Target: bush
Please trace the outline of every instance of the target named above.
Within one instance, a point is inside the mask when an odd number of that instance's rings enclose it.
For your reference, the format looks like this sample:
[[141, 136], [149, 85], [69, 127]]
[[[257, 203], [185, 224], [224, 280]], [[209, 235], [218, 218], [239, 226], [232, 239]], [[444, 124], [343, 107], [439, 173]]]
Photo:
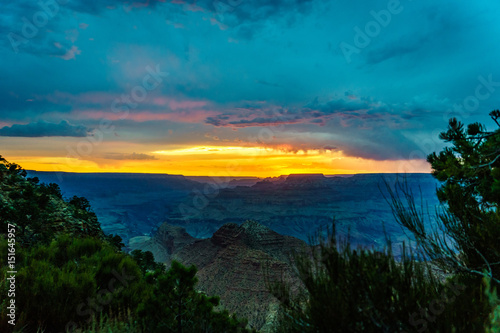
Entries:
[[136, 249], [130, 253], [132, 257], [138, 264], [142, 271], [145, 275], [148, 271], [158, 271], [165, 272], [165, 266], [155, 261], [153, 253], [150, 251], [144, 251]]
[[132, 313], [129, 311], [123, 314], [121, 313], [114, 317], [103, 316], [98, 320], [94, 319], [91, 324], [80, 332], [83, 333], [140, 333], [144, 332], [142, 329], [140, 324], [135, 321]]
[[486, 295], [488, 299], [490, 305], [493, 309], [488, 319], [488, 325], [487, 323], [486, 333], [493, 333], [500, 332], [500, 300], [497, 294], [496, 288], [491, 288], [490, 280], [486, 278], [484, 280], [486, 287]]
[[[498, 208], [500, 201], [500, 133], [500, 110], [494, 110], [489, 114], [499, 128], [488, 132], [483, 124], [475, 123], [466, 126], [454, 118], [450, 119], [447, 130], [439, 134], [440, 138], [451, 144], [440, 152], [429, 154], [428, 161], [432, 167], [432, 174], [442, 183], [437, 191], [437, 195], [443, 206], [433, 219], [424, 209], [417, 209], [413, 195], [406, 185], [397, 184], [394, 189], [387, 186], [391, 197], [389, 202], [397, 222], [410, 231], [415, 238], [420, 249], [443, 270], [453, 274], [467, 286], [467, 297], [463, 301], [463, 307], [468, 306], [469, 310], [458, 309], [454, 324], [461, 329], [464, 319], [477, 324], [478, 330], [485, 330], [480, 325], [486, 322], [495, 306], [484, 296], [487, 290], [482, 282], [486, 278], [497, 288], [500, 284], [500, 212]], [[434, 222], [434, 226], [429, 228], [426, 224], [426, 218]]]
[[240, 321], [234, 316], [229, 315], [227, 311], [218, 312], [213, 309], [219, 304], [219, 297], [208, 297], [194, 289], [197, 282], [196, 269], [193, 265], [188, 268], [175, 261], [173, 261], [170, 269], [164, 274], [159, 275], [155, 282], [154, 288], [149, 298], [144, 300], [139, 309], [139, 315], [143, 321], [146, 332], [212, 332], [216, 333], [233, 332], [246, 332], [246, 321]]
[[[16, 227], [16, 328], [23, 332], [60, 332], [64, 331], [97, 332], [141, 332], [143, 324], [151, 331], [163, 332], [164, 328], [182, 329], [186, 332], [229, 332], [244, 331], [245, 321], [240, 321], [226, 311], [216, 312], [213, 308], [219, 304], [218, 297], [208, 297], [194, 290], [196, 268], [186, 268], [175, 262], [167, 273], [163, 264], [156, 263], [151, 252], [134, 251], [132, 257], [120, 251], [124, 244], [118, 235], [104, 235], [88, 200], [82, 197], [74, 196], [67, 202], [63, 200], [58, 184], [40, 184], [37, 178], [26, 178], [27, 173], [19, 165], [10, 163], [0, 156], [0, 253], [7, 253], [8, 243], [2, 236], [7, 233], [7, 225], [12, 224]], [[6, 255], [0, 257], [0, 295], [7, 295], [8, 288]], [[12, 331], [12, 326], [7, 323], [7, 302], [11, 299], [2, 297], [0, 301], [0, 332]], [[140, 304], [144, 319], [138, 320], [137, 309]], [[175, 322], [177, 326], [171, 326], [171, 321]], [[168, 309], [178, 309], [175, 313]]]
[[[80, 327], [102, 313], [117, 312], [130, 308], [133, 312], [142, 299], [147, 286], [143, 280], [139, 267], [128, 255], [116, 252], [111, 246], [98, 239], [88, 238], [74, 238], [64, 235], [53, 241], [48, 245], [40, 245], [30, 249], [17, 249], [16, 302], [18, 313], [17, 325], [26, 327], [27, 331], [39, 328], [52, 332], [63, 331], [67, 328]], [[2, 267], [2, 275], [5, 276], [7, 270], [3, 256], [0, 260]], [[1, 252], [6, 249], [7, 241], [1, 240], [0, 245]], [[3, 280], [1, 286], [3, 292], [7, 286], [7, 281]], [[6, 308], [2, 301], [2, 312]]]
[[[27, 173], [19, 165], [8, 162], [0, 156], [0, 234], [6, 233], [8, 223], [16, 225], [16, 241], [25, 246], [31, 246], [41, 243], [49, 243], [56, 235], [65, 233], [77, 236], [90, 236], [105, 239], [96, 215], [92, 212], [89, 201], [82, 197], [73, 197], [68, 202], [64, 202], [59, 186], [53, 183], [47, 184], [40, 184], [37, 178], [27, 178]], [[118, 246], [120, 245], [120, 240], [109, 238]]]
[[389, 248], [381, 253], [362, 248], [352, 249], [348, 242], [338, 243], [334, 230], [330, 235], [328, 241], [321, 240], [318, 246], [295, 255], [296, 270], [304, 286], [300, 293], [291, 293], [291, 287], [284, 281], [269, 283], [270, 289], [280, 302], [278, 332], [455, 332], [480, 332], [484, 326], [484, 318], [477, 315], [484, 309], [484, 302], [478, 289], [467, 289], [468, 282], [458, 277], [442, 282], [434, 278], [427, 263], [418, 261], [404, 252], [400, 261], [395, 260]]

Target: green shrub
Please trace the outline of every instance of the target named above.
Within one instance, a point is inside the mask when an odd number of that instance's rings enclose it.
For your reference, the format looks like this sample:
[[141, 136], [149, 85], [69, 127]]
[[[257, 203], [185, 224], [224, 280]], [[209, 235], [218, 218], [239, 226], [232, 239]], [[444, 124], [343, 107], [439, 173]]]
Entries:
[[[112, 246], [98, 239], [88, 238], [75, 238], [64, 235], [59, 237], [48, 245], [40, 245], [30, 249], [17, 248], [16, 303], [18, 310], [18, 325], [30, 330], [41, 328], [51, 332], [62, 331], [67, 327], [80, 327], [102, 313], [125, 311], [130, 308], [134, 312], [147, 289], [139, 268], [130, 256], [123, 253], [117, 253]], [[6, 248], [6, 240], [1, 240], [0, 250]], [[7, 270], [1, 258], [3, 277]], [[2, 280], [2, 289], [6, 289], [6, 280]], [[2, 303], [2, 312], [5, 308]]]
[[162, 264], [158, 263], [155, 261], [153, 253], [150, 251], [144, 251], [136, 249], [137, 250], [134, 250], [130, 253], [133, 258], [138, 264], [144, 274], [145, 274], [149, 271], [154, 271], [158, 270], [164, 272], [166, 267]]
[[[134, 251], [133, 257], [119, 251], [124, 245], [120, 236], [112, 235], [105, 236], [87, 198], [75, 196], [64, 202], [58, 184], [40, 184], [37, 178], [26, 178], [27, 174], [19, 165], [8, 162], [0, 156], [0, 253], [7, 253], [8, 243], [3, 237], [11, 223], [16, 228], [16, 330], [20, 332], [61, 332], [66, 331], [93, 332], [141, 332], [143, 324], [151, 331], [163, 332], [165, 327], [181, 328], [186, 332], [229, 332], [244, 331], [245, 321], [240, 321], [226, 311], [213, 311], [219, 303], [218, 297], [208, 297], [194, 290], [196, 269], [192, 267], [188, 269], [177, 263], [166, 273], [164, 265], [155, 262], [151, 252]], [[6, 255], [0, 257], [0, 295], [7, 295], [8, 288]], [[11, 299], [2, 297], [0, 301], [0, 332], [12, 331], [12, 327], [7, 323], [7, 302]], [[176, 307], [189, 312], [180, 315], [168, 311]], [[137, 317], [137, 309], [140, 304], [142, 318]], [[175, 327], [169, 325], [172, 320], [178, 323]]]
[[[443, 205], [434, 218], [425, 212], [423, 205], [420, 209], [416, 206], [414, 196], [406, 184], [396, 184], [394, 190], [386, 184], [390, 195], [390, 204], [396, 221], [412, 233], [420, 249], [443, 270], [452, 274], [468, 287], [464, 299], [456, 303], [461, 308], [455, 308], [456, 316], [450, 321], [461, 331], [466, 329], [466, 321], [477, 326], [476, 332], [485, 330], [480, 326], [486, 322], [495, 306], [484, 296], [487, 290], [482, 282], [485, 277], [497, 288], [500, 284], [500, 212], [498, 208], [500, 201], [500, 128], [489, 132], [481, 123], [472, 123], [467, 126], [452, 117], [446, 131], [440, 133], [440, 139], [450, 144], [440, 152], [430, 154], [427, 159], [432, 167], [432, 173], [435, 178], [442, 182], [437, 190], [437, 196]], [[500, 110], [494, 110], [489, 115], [499, 128]], [[428, 226], [427, 221], [432, 221], [432, 227]]]
[[485, 293], [488, 299], [490, 305], [493, 309], [488, 319], [488, 323], [486, 329], [486, 333], [495, 333], [500, 332], [500, 300], [498, 296], [496, 288], [492, 288], [489, 279], [485, 278], [484, 281], [485, 281], [486, 291]]
[[41, 243], [49, 243], [57, 234], [70, 234], [76, 236], [90, 236], [108, 240], [117, 246], [122, 245], [121, 240], [112, 236], [105, 237], [96, 216], [91, 209], [89, 201], [85, 198], [76, 196], [69, 199], [69, 202], [64, 201], [59, 186], [53, 183], [47, 184], [40, 184], [37, 178], [27, 178], [27, 173], [19, 165], [8, 162], [0, 156], [0, 234], [5, 234], [9, 223], [16, 226], [16, 242], [26, 246], [31, 246]]
[[246, 332], [246, 321], [240, 321], [234, 316], [229, 315], [227, 311], [218, 312], [213, 309], [220, 303], [218, 297], [208, 297], [194, 289], [197, 282], [196, 273], [196, 268], [192, 266], [188, 268], [173, 260], [170, 270], [163, 274], [160, 274], [155, 281], [154, 288], [149, 298], [145, 299], [139, 308], [139, 315], [143, 321], [147, 332], [212, 332], [216, 333], [231, 332]]
[[135, 321], [134, 316], [129, 310], [125, 313], [119, 313], [118, 315], [110, 317], [106, 315], [102, 316], [99, 320], [93, 319], [91, 323], [80, 332], [81, 333], [140, 333], [144, 332], [142, 329], [140, 324]]
[[403, 252], [401, 260], [397, 261], [389, 250], [377, 252], [366, 249], [352, 249], [349, 243], [338, 244], [334, 231], [326, 242], [321, 240], [319, 246], [296, 254], [295, 261], [297, 272], [303, 284], [303, 288], [299, 293], [291, 292], [291, 286], [283, 280], [276, 283], [270, 282], [270, 291], [281, 301], [278, 332], [455, 332], [479, 332], [483, 330], [485, 317], [480, 317], [486, 307], [481, 289], [468, 287], [474, 284], [467, 280], [468, 276], [452, 278], [442, 282], [434, 278], [427, 263], [418, 261]]

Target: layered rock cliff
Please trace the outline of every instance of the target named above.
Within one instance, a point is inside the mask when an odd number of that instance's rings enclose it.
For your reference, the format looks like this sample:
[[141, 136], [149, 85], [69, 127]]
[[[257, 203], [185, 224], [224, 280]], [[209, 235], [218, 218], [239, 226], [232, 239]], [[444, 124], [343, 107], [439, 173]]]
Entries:
[[283, 236], [256, 222], [248, 221], [240, 225], [232, 223], [223, 225], [210, 239], [195, 239], [186, 234], [184, 229], [164, 224], [153, 238], [145, 239], [132, 239], [131, 246], [145, 250], [150, 250], [154, 253], [156, 258], [162, 258], [165, 263], [175, 259], [185, 265], [195, 265], [198, 269], [198, 288], [207, 294], [220, 296], [222, 306], [242, 317], [247, 317], [250, 326], [264, 332], [269, 332], [273, 327], [278, 307], [277, 301], [269, 292], [266, 282], [279, 280], [283, 278], [289, 281], [298, 288], [300, 282], [295, 276], [291, 268], [292, 260], [292, 251], [301, 249], [305, 246], [304, 242], [293, 237]]

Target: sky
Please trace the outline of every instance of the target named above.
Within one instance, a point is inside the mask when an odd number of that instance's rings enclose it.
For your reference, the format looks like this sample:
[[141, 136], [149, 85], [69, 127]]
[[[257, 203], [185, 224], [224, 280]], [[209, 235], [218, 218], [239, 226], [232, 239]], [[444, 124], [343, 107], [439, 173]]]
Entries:
[[293, 173], [347, 174], [389, 172], [431, 172], [426, 155], [444, 147], [437, 134], [446, 129], [448, 118], [455, 117], [466, 123], [479, 122], [493, 128], [487, 113], [500, 107], [500, 26], [498, 22], [500, 3], [482, 0], [465, 2], [451, 1], [403, 0], [399, 1], [253, 0], [190, 1], [44, 0], [38, 2], [21, 0], [0, 5], [0, 154], [27, 169], [45, 171], [90, 172], [138, 172], [219, 176], [276, 176]]

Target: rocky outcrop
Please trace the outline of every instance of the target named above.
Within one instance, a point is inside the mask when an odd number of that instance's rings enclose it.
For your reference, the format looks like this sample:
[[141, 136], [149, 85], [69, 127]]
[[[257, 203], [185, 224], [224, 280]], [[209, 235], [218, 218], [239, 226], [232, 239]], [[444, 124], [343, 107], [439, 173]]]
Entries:
[[[269, 293], [267, 282], [285, 279], [297, 288], [301, 284], [295, 276], [291, 267], [293, 259], [291, 254], [293, 250], [299, 250], [306, 245], [303, 241], [287, 236], [283, 236], [256, 222], [248, 221], [240, 225], [229, 223], [224, 225], [208, 239], [195, 239], [186, 234], [184, 229], [164, 224], [158, 231], [156, 235], [147, 241], [148, 246], [142, 245], [142, 249], [152, 248], [156, 251], [165, 250], [159, 257], [164, 259], [167, 263], [174, 259], [186, 265], [195, 265], [198, 270], [197, 276], [199, 280], [198, 288], [209, 295], [219, 295], [221, 300], [221, 306], [236, 314], [249, 320], [249, 326], [264, 332], [270, 332], [275, 322], [279, 302]], [[153, 248], [151, 244], [158, 244]], [[140, 246], [140, 241], [135, 244]]]
[[158, 229], [153, 237], [145, 236], [140, 236], [134, 237], [129, 240], [129, 248], [132, 250], [138, 249], [144, 251], [149, 251], [153, 253], [156, 261], [161, 262], [170, 262], [170, 256], [180, 250], [187, 245], [196, 241], [196, 239], [187, 233], [184, 228], [163, 223]]
[[248, 221], [240, 225], [232, 223], [223, 225], [210, 239], [198, 241], [185, 247], [172, 257], [187, 265], [193, 264], [198, 267], [199, 288], [210, 295], [219, 295], [221, 299], [221, 305], [243, 317], [248, 318], [250, 326], [264, 332], [270, 331], [274, 324], [277, 301], [269, 292], [266, 280], [275, 281], [284, 278], [289, 281], [294, 281], [298, 288], [299, 281], [294, 275], [291, 268], [292, 260], [291, 251], [302, 249], [305, 243], [293, 237], [283, 236], [256, 222]]
[[87, 199], [78, 197], [65, 200], [58, 185], [54, 183], [48, 184], [40, 183], [39, 179], [27, 177], [27, 172], [18, 165], [7, 161], [0, 154], [0, 233], [7, 233], [7, 225], [12, 224], [16, 231], [16, 242], [23, 246], [32, 246], [39, 243], [48, 243], [59, 235], [65, 234], [75, 237], [83, 237], [90, 236], [104, 240], [108, 239], [101, 228], [96, 215], [91, 210]]

